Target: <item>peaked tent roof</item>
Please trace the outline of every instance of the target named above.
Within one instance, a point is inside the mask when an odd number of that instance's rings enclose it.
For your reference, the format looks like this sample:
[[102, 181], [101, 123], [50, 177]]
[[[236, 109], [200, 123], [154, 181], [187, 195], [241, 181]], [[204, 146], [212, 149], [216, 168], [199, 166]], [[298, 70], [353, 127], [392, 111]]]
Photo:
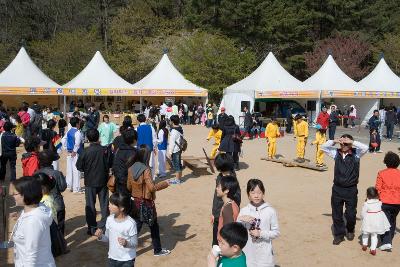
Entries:
[[206, 91], [206, 89], [200, 87], [187, 80], [174, 66], [170, 60], [167, 54], [164, 54], [160, 61], [152, 71], [142, 79], [134, 84], [133, 83], [133, 87], [140, 89], [147, 90], [158, 90], [163, 89], [180, 91], [178, 90], [192, 90], [200, 92], [201, 91]]
[[336, 63], [330, 54], [324, 63], [319, 70], [306, 80], [303, 83], [303, 88], [307, 90], [337, 91], [345, 90], [346, 91], [356, 91], [358, 87], [357, 83], [345, 74]]
[[126, 81], [113, 71], [104, 59], [100, 52], [98, 50], [89, 63], [77, 76], [67, 83], [62, 86], [68, 88], [132, 88], [132, 85]]
[[369, 74], [363, 79], [358, 83], [360, 88], [364, 90], [371, 91], [379, 91], [396, 92], [400, 92], [400, 79], [390, 68], [387, 64], [383, 56], [377, 65], [370, 74]]
[[301, 82], [284, 69], [273, 54], [271, 51], [267, 56], [258, 68], [248, 76], [232, 85], [228, 86], [225, 90], [230, 92], [259, 91], [279, 91], [283, 90], [288, 91], [301, 90], [302, 86]]
[[24, 47], [22, 47], [14, 59], [0, 74], [0, 87], [31, 87], [29, 88], [38, 87], [55, 88], [60, 86], [52, 80], [38, 68], [36, 64], [32, 60], [27, 53]]

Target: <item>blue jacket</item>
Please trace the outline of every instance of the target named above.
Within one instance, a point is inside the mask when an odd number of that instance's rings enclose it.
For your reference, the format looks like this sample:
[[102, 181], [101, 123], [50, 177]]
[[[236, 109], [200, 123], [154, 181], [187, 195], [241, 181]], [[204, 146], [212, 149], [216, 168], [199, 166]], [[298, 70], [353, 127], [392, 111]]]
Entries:
[[137, 143], [137, 147], [138, 147], [143, 144], [147, 145], [151, 151], [154, 149], [153, 145], [153, 141], [152, 130], [150, 125], [140, 125], [137, 129], [138, 138]]
[[[74, 148], [75, 144], [75, 133], [79, 130], [75, 128], [71, 128], [67, 133], [67, 150], [68, 152], [72, 152]], [[83, 150], [83, 143], [81, 143], [79, 148], [77, 152], [79, 155]]]

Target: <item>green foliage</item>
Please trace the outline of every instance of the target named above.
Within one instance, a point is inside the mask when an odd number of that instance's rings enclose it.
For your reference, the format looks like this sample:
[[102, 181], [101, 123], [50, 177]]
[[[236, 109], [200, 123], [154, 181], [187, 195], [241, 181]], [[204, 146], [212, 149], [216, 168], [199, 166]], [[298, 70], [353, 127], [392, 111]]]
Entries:
[[44, 72], [61, 85], [67, 82], [77, 75], [88, 63], [93, 56], [96, 50], [101, 50], [101, 41], [96, 33], [97, 32], [75, 31], [71, 32], [63, 32], [56, 35], [52, 40], [32, 41], [29, 50], [30, 54]]
[[[399, 75], [400, 73], [400, 34], [386, 34], [383, 40], [378, 43], [378, 47], [377, 47], [379, 51], [377, 51], [376, 55], [380, 55], [380, 51], [384, 53], [384, 57], [388, 64], [397, 75]], [[378, 62], [378, 57], [377, 60]]]
[[246, 77], [255, 66], [255, 55], [250, 51], [237, 47], [233, 41], [225, 36], [217, 34], [211, 34], [203, 32], [195, 32], [181, 39], [176, 48], [176, 65], [185, 74], [186, 78], [209, 89], [210, 98], [215, 100], [221, 98], [223, 89], [235, 82]]

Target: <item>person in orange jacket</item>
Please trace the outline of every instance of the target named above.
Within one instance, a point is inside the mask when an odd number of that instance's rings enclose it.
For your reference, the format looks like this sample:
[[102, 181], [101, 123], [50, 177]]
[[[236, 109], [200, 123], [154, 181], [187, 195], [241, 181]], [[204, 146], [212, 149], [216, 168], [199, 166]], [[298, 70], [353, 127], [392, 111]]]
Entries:
[[272, 117], [274, 118], [271, 118], [271, 122], [268, 123], [265, 132], [265, 138], [267, 139], [268, 149], [268, 158], [271, 159], [275, 157], [276, 153], [276, 148], [277, 138], [280, 137], [280, 133], [276, 118]]

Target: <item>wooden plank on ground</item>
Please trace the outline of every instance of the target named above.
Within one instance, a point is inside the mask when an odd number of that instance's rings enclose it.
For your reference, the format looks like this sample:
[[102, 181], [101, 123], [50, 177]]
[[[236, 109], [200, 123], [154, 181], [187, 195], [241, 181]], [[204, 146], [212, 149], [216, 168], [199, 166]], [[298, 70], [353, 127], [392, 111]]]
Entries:
[[326, 167], [318, 167], [308, 162], [300, 163], [294, 161], [281, 159], [277, 159], [261, 158], [263, 160], [279, 163], [283, 164], [283, 166], [288, 167], [299, 167], [313, 170], [320, 171], [325, 171], [329, 169]]
[[185, 159], [187, 160], [183, 160], [186, 166], [191, 167], [197, 169], [207, 169], [209, 166], [206, 164], [197, 159]]

